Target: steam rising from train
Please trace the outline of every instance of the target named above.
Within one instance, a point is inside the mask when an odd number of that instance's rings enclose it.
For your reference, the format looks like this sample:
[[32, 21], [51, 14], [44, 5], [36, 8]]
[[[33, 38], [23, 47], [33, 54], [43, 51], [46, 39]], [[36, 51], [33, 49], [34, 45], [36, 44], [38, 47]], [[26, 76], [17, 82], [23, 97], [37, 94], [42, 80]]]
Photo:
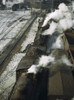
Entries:
[[[47, 56], [43, 55], [39, 58], [39, 61], [38, 64], [34, 65], [31, 66], [28, 70], [28, 72], [27, 73], [34, 73], [34, 74], [37, 74], [38, 71], [40, 70], [41, 67], [46, 67], [49, 68], [49, 65], [53, 64], [52, 65], [56, 65], [57, 66], [63, 64], [65, 66], [65, 65], [70, 68], [70, 67], [74, 67], [74, 66], [71, 64], [70, 60], [68, 58], [67, 55], [63, 55], [61, 57], [59, 57], [59, 59], [56, 59], [56, 55], [54, 55], [54, 52], [56, 52], [56, 49], [50, 55]], [[50, 67], [51, 67], [51, 66]]]
[[[47, 29], [48, 32], [43, 31], [45, 32], [41, 33], [44, 35], [53, 34], [56, 30], [60, 33], [61, 33], [68, 29], [72, 27], [74, 23], [74, 20], [72, 20], [72, 17], [70, 12], [67, 6], [63, 3], [62, 3], [58, 6], [58, 10], [55, 10], [54, 12], [47, 14], [47, 15], [44, 22], [42, 26], [43, 28], [46, 24], [47, 26], [47, 23], [51, 25], [50, 26], [48, 30]], [[52, 23], [51, 21], [52, 19]], [[53, 30], [53, 31], [52, 32], [52, 30]]]
[[42, 28], [46, 26], [48, 23], [49, 27], [49, 28], [44, 31], [43, 31], [41, 35], [48, 35], [48, 38], [46, 46], [46, 51], [45, 51], [47, 55], [44, 56], [43, 54], [39, 59], [39, 61], [37, 65], [33, 65], [28, 69], [28, 73], [33, 73], [35, 74], [39, 71], [40, 67], [45, 67], [49, 64], [51, 63], [54, 64], [62, 64], [62, 63], [68, 66], [73, 66], [69, 60], [66, 55], [62, 55], [59, 59], [56, 60], [56, 58], [54, 54], [53, 53], [52, 51], [50, 54], [50, 50], [53, 49], [57, 50], [56, 49], [56, 48], [59, 49], [63, 49], [64, 51], [64, 45], [62, 39], [63, 32], [67, 30], [68, 29], [72, 28], [74, 24], [74, 20], [73, 20], [70, 12], [67, 6], [63, 3], [61, 3], [58, 7], [58, 9], [53, 12], [47, 14], [43, 24], [42, 27]]
[[7, 4], [6, 3], [6, 0], [2, 0], [3, 5]]
[[72, 3], [72, 9], [74, 12], [74, 0]]

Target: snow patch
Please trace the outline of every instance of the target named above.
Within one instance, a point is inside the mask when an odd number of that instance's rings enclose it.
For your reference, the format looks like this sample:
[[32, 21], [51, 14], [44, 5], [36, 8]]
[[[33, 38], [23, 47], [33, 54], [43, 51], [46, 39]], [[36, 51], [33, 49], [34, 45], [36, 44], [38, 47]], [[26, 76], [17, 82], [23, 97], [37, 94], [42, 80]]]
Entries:
[[6, 39], [4, 40], [0, 40], [0, 51], [1, 53], [8, 44], [9, 42], [10, 44], [11, 39]]
[[7, 88], [11, 85], [15, 83], [16, 79], [15, 80], [16, 76], [16, 72], [15, 72], [18, 65], [21, 60], [21, 59], [26, 55], [22, 53], [18, 53], [16, 54], [15, 54], [8, 65], [6, 69], [2, 74], [0, 77], [0, 94], [2, 94], [2, 92], [5, 92]]
[[38, 22], [37, 21], [39, 20], [36, 20], [32, 26], [32, 27], [28, 34], [27, 35], [26, 40], [22, 43], [21, 47], [22, 46], [21, 50], [20, 51], [22, 52], [26, 49], [27, 45], [33, 43], [37, 32], [38, 26]]

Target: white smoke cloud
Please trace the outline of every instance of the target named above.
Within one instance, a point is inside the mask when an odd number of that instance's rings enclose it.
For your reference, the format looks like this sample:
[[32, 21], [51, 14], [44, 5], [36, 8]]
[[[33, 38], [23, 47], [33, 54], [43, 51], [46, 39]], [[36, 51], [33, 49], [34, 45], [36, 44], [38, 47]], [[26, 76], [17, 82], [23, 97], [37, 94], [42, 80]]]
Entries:
[[73, 65], [67, 57], [66, 55], [62, 55], [59, 59], [56, 59], [57, 54], [56, 56], [53, 56], [52, 52], [49, 56], [46, 56], [42, 55], [39, 59], [39, 61], [37, 65], [33, 65], [29, 68], [27, 73], [32, 73], [37, 74], [37, 73], [40, 69], [40, 67], [47, 67], [48, 64], [52, 63], [53, 64], [57, 64], [61, 65], [62, 64], [66, 64], [67, 66], [74, 67]]
[[64, 44], [61, 38], [61, 34], [56, 40], [55, 43], [53, 43], [51, 48], [54, 49], [55, 48], [56, 50], [56, 48], [60, 49], [64, 49]]
[[48, 63], [52, 62], [56, 59], [50, 55], [51, 56], [44, 56], [43, 54], [43, 56], [39, 58], [39, 62], [38, 66], [40, 66], [44, 67], [48, 65]]
[[[42, 27], [44, 27], [48, 22], [50, 22], [50, 19], [52, 19], [54, 20], [57, 21], [57, 25], [59, 23], [60, 20], [62, 21], [60, 23], [62, 24], [62, 27], [60, 27], [60, 30], [61, 28], [64, 27], [64, 24], [61, 23], [65, 23], [66, 24], [65, 20], [64, 22], [62, 22], [63, 20], [62, 19], [65, 19], [68, 20], [67, 23], [71, 21], [70, 27], [65, 27], [65, 29], [67, 29], [73, 26], [71, 24], [72, 24], [72, 16], [68, 8], [64, 3], [61, 3], [58, 8], [60, 9], [56, 10], [54, 12], [50, 13], [46, 17], [43, 24]], [[51, 24], [50, 24], [51, 25]], [[66, 26], [67, 26], [67, 25]], [[53, 27], [53, 26], [52, 27]], [[64, 29], [64, 28], [63, 29]]]
[[67, 6], [63, 3], [61, 3], [58, 7], [60, 11], [64, 12], [68, 12], [69, 10]]
[[53, 11], [55, 12], [50, 13], [46, 16], [45, 20], [42, 26], [43, 27], [47, 24], [50, 19], [54, 19], [54, 20], [58, 21], [63, 18], [63, 15], [61, 11], [57, 10]]
[[39, 68], [39, 67], [36, 66], [38, 65], [32, 65], [28, 70], [27, 74], [28, 73], [32, 73], [36, 74], [38, 72]]
[[29, 68], [27, 73], [34, 73], [35, 74], [39, 71], [40, 67], [46, 67], [49, 63], [54, 61], [56, 59], [50, 55], [51, 56], [46, 56], [42, 55], [39, 59], [39, 61], [37, 65], [33, 65]]
[[48, 29], [43, 32], [42, 31], [42, 35], [52, 35], [55, 31], [59, 31], [57, 32], [62, 33], [66, 30], [70, 28], [74, 25], [74, 21], [72, 19], [64, 18], [65, 19], [61, 19], [58, 23], [52, 22], [51, 23], [49, 29]]
[[68, 19], [64, 18], [66, 19], [61, 19], [59, 22], [59, 24], [62, 30], [64, 31], [72, 27], [73, 25], [73, 23], [71, 19]]
[[58, 26], [58, 24], [54, 22], [53, 21], [50, 25], [49, 29], [45, 30], [42, 34], [43, 35], [52, 35], [54, 33]]
[[74, 11], [74, 0], [72, 3], [72, 11]]
[[67, 57], [66, 55], [63, 55], [60, 60], [61, 62], [69, 66], [73, 66], [73, 65]]
[[50, 14], [49, 19], [53, 19], [57, 21], [63, 18], [63, 15], [61, 11], [60, 10], [56, 10]]
[[[74, 66], [71, 62], [66, 55], [62, 55], [61, 57], [53, 62], [53, 64], [60, 64], [58, 65], [64, 64], [68, 66], [66, 67], [73, 67], [74, 69]], [[60, 66], [59, 65], [59, 67], [60, 67]]]
[[64, 17], [62, 18], [72, 19], [72, 16], [70, 12], [65, 12], [63, 13], [62, 13]]
[[50, 19], [50, 17], [49, 19], [50, 14], [51, 13], [47, 14], [43, 24], [42, 27], [43, 27], [47, 24]]
[[6, 3], [6, 0], [2, 0], [3, 5], [7, 4]]
[[63, 32], [63, 30], [59, 24], [58, 22], [58, 26], [56, 30], [60, 33], [62, 34]]

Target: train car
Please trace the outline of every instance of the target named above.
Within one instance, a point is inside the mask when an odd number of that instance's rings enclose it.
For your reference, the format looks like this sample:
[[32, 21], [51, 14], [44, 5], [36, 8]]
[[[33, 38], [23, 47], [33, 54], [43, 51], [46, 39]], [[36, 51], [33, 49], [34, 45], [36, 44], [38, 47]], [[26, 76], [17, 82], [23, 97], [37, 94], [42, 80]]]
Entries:
[[[63, 32], [66, 34], [61, 33], [63, 34], [62, 35], [61, 39], [62, 39], [64, 44], [64, 48], [59, 48], [55, 46], [55, 48], [51, 48], [51, 45], [57, 41], [55, 41], [57, 38], [59, 33], [56, 31], [52, 34], [54, 35], [44, 35], [44, 37], [41, 33], [47, 29], [48, 29], [50, 25], [45, 26], [47, 27], [42, 27], [44, 19], [40, 22], [38, 28], [39, 26], [37, 33], [34, 43], [27, 49], [25, 57], [22, 59], [16, 71], [16, 82], [14, 87], [9, 98], [9, 100], [72, 100], [72, 99], [74, 96], [74, 30], [71, 28]], [[44, 58], [45, 56], [45, 59], [42, 59], [42, 64], [39, 63], [39, 62], [42, 57]], [[31, 73], [29, 70], [31, 70], [32, 69]], [[48, 50], [49, 52], [46, 51]], [[52, 21], [54, 21], [53, 19]], [[35, 69], [36, 68], [38, 69]]]
[[[55, 56], [56, 62], [57, 62], [56, 64], [54, 60], [53, 63], [51, 63], [49, 64], [44, 67], [41, 66], [38, 72], [36, 73], [28, 73], [28, 69], [33, 65], [37, 64], [39, 59], [42, 55], [46, 57], [50, 56], [46, 54], [46, 49], [40, 48], [42, 47], [47, 48], [46, 45], [49, 41], [48, 40], [49, 36], [42, 37], [40, 34], [37, 34], [36, 38], [35, 39], [34, 44], [29, 47], [26, 53], [26, 55], [21, 61], [21, 62], [18, 67], [16, 71], [16, 82], [12, 92], [9, 98], [9, 100], [40, 100], [71, 100], [73, 98], [74, 94], [74, 78], [73, 71], [74, 69], [72, 65], [69, 65], [69, 67], [66, 63], [60, 62], [59, 64], [59, 58], [60, 60], [62, 56], [65, 56], [67, 59], [71, 57], [70, 56], [68, 52], [69, 48], [65, 47], [65, 48], [65, 50], [61, 49], [51, 49], [50, 54], [50, 55]], [[39, 29], [38, 33], [41, 33], [44, 30]], [[66, 39], [64, 39], [66, 44], [65, 45], [66, 47], [67, 44]], [[74, 32], [73, 30], [70, 30], [70, 32]], [[67, 31], [66, 32], [67, 34]]]
[[[36, 64], [38, 62], [36, 61], [42, 54], [42, 50], [38, 48], [41, 46], [40, 39], [37, 38], [36, 43], [35, 41], [34, 46], [31, 47], [27, 52], [25, 57], [23, 58], [16, 71], [16, 83], [12, 92], [11, 93], [9, 100], [26, 100], [24, 99], [29, 100], [29, 99], [32, 100], [51, 100], [64, 99], [71, 100], [71, 99], [74, 95], [74, 78], [72, 73], [72, 69], [66, 65], [61, 63], [62, 64], [49, 64], [47, 68], [47, 66], [43, 67], [40, 67], [39, 72], [38, 70], [37, 74], [31, 73], [27, 73], [27, 71], [32, 64]], [[60, 59], [61, 56], [64, 55], [68, 57], [68, 55], [66, 51], [61, 49], [54, 49], [56, 50], [52, 50], [51, 53], [54, 52], [55, 52], [56, 56], [56, 60]]]

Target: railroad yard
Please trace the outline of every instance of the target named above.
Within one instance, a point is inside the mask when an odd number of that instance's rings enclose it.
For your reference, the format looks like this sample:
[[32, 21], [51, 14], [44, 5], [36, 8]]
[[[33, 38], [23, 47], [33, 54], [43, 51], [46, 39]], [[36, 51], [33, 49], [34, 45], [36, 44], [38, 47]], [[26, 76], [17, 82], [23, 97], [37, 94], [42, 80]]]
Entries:
[[[35, 19], [33, 17], [33, 19], [31, 18], [31, 14], [30, 11], [20, 12], [4, 11], [0, 11], [0, 21], [1, 19], [0, 28], [0, 65], [2, 70], [0, 70], [0, 97], [1, 100], [7, 100], [8, 97], [11, 91], [13, 86], [14, 86], [16, 79], [16, 69], [21, 59], [25, 56], [25, 52], [22, 52], [26, 49], [27, 45], [34, 41], [34, 40], [36, 33], [37, 29], [37, 25], [38, 25], [36, 21], [35, 22], [32, 29], [31, 28], [29, 34], [27, 31], [27, 34], [23, 35], [23, 40], [21, 37], [23, 33], [23, 30], [25, 32], [27, 28], [28, 28], [30, 23]], [[13, 48], [17, 48], [13, 50], [12, 50]], [[31, 22], [28, 20], [32, 20], [32, 21]], [[24, 30], [23, 29], [23, 27], [25, 27]], [[15, 47], [16, 42], [17, 44]]]
[[74, 100], [74, 13], [66, 4], [62, 3], [58, 5], [58, 8], [53, 11], [41, 10], [43, 9], [37, 10], [38, 11], [32, 13], [30, 9], [18, 11], [6, 10], [0, 10], [0, 100]]

